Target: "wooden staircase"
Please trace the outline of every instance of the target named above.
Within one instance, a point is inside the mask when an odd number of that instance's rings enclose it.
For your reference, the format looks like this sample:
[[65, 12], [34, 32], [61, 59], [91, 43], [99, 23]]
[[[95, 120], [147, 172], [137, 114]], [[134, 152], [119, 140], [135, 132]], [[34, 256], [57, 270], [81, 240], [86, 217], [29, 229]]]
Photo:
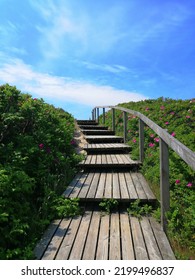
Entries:
[[[139, 171], [140, 162], [132, 160], [129, 155], [130, 147], [124, 143], [123, 138], [114, 135], [114, 131], [109, 131], [107, 127], [100, 126], [94, 121], [87, 121], [81, 120], [77, 122], [88, 143], [83, 147], [87, 153], [86, 158], [79, 164], [80, 170], [63, 194], [66, 199], [79, 198], [85, 209], [84, 214], [78, 217], [68, 219], [56, 220], [50, 226], [42, 239], [35, 249], [35, 254], [38, 259], [63, 259], [70, 260], [74, 259], [79, 260], [83, 259], [92, 260], [117, 260], [134, 259], [138, 260], [147, 259], [157, 260], [162, 259], [175, 259], [175, 258], [167, 238], [159, 223], [155, 221], [153, 217], [144, 217], [141, 219], [128, 215], [125, 206], [138, 199], [143, 203], [147, 203], [156, 204], [156, 199], [143, 175]], [[109, 214], [103, 215], [98, 205], [102, 199], [114, 199], [118, 201], [118, 209]]]

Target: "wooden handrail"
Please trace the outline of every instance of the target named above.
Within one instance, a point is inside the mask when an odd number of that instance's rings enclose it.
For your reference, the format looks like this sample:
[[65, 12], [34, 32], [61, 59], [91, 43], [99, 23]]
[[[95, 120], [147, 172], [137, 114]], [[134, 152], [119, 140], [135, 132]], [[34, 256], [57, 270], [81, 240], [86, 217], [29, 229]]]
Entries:
[[112, 128], [115, 132], [115, 110], [119, 110], [123, 112], [124, 130], [124, 141], [126, 141], [127, 129], [127, 121], [126, 114], [128, 113], [137, 116], [139, 120], [139, 143], [140, 157], [140, 161], [143, 162], [144, 158], [144, 123], [149, 127], [159, 136], [160, 140], [160, 186], [161, 218], [161, 224], [163, 229], [166, 230], [166, 219], [165, 214], [170, 208], [170, 202], [169, 179], [169, 153], [168, 148], [170, 148], [178, 154], [182, 160], [183, 160], [195, 171], [195, 153], [171, 135], [169, 133], [147, 117], [141, 113], [133, 110], [122, 107], [116, 106], [96, 106], [92, 111], [92, 119], [96, 121], [96, 109], [98, 113], [98, 122], [99, 120], [99, 108], [103, 108], [103, 118], [105, 121], [105, 108], [109, 108], [112, 109]]

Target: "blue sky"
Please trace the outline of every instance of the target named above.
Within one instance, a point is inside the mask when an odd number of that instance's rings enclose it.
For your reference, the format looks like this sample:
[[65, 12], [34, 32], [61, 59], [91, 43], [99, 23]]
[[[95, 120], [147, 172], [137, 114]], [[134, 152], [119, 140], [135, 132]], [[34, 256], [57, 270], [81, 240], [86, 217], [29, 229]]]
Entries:
[[94, 105], [115, 105], [122, 102], [142, 100], [148, 98], [168, 97], [176, 99], [190, 99], [195, 97], [195, 0], [189, 0], [100, 0], [96, 1], [88, 0], [0, 0], [0, 84], [7, 83], [17, 86], [21, 91], [30, 93], [34, 97], [42, 98], [46, 101], [64, 109], [74, 115], [75, 118], [88, 118]]

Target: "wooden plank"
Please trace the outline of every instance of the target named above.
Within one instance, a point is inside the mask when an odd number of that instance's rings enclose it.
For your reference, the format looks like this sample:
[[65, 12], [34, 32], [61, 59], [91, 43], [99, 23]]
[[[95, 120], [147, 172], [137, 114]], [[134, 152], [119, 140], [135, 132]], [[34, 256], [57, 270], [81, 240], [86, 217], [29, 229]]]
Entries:
[[92, 212], [90, 211], [86, 211], [82, 218], [79, 229], [77, 233], [76, 238], [73, 245], [69, 258], [69, 260], [81, 260], [82, 258], [83, 251], [85, 243], [85, 241], [87, 236], [88, 230], [90, 223]]
[[97, 241], [99, 230], [100, 217], [100, 213], [96, 211], [94, 211], [92, 216], [92, 220], [91, 221], [89, 231], [88, 233], [86, 242], [82, 259], [85, 260], [95, 260], [96, 249]]
[[107, 154], [109, 155], [106, 155], [107, 162], [105, 163], [109, 164], [113, 164], [112, 163], [111, 155]]
[[129, 195], [130, 200], [131, 199], [136, 199], [134, 200], [138, 199], [138, 195], [134, 185], [133, 181], [131, 177], [131, 173], [130, 172], [126, 172], [125, 175], [126, 183]]
[[87, 173], [83, 173], [82, 175], [75, 186], [75, 187], [72, 191], [70, 196], [68, 197], [74, 198], [78, 197], [81, 190], [86, 179], [88, 175]]
[[134, 217], [130, 217], [130, 224], [131, 224], [133, 240], [135, 253], [136, 259], [137, 260], [148, 260], [148, 256], [145, 244], [142, 233], [139, 221], [138, 219]]
[[55, 257], [60, 246], [64, 236], [65, 236], [68, 230], [69, 224], [70, 226], [71, 219], [63, 219], [60, 224], [58, 228], [50, 242], [49, 245], [42, 258], [42, 260], [51, 260], [55, 259]]
[[103, 154], [102, 157], [102, 164], [106, 164], [107, 160], [106, 157], [107, 156]]
[[137, 175], [136, 171], [135, 173], [131, 173], [131, 176], [134, 183], [134, 185], [136, 189], [138, 196], [138, 197], [140, 200], [144, 199], [142, 200], [147, 200], [147, 197], [142, 187], [142, 185], [141, 185], [137, 176]]
[[129, 194], [127, 189], [127, 185], [125, 180], [124, 173], [120, 172], [122, 173], [119, 173], [119, 182], [120, 186], [121, 198], [124, 199], [129, 199]]
[[91, 199], [95, 197], [98, 184], [100, 176], [100, 173], [96, 172], [94, 175], [93, 179], [90, 186], [89, 191], [87, 195], [87, 198], [90, 199]]
[[105, 188], [105, 192], [104, 194], [105, 198], [112, 198], [112, 173], [107, 173], [106, 180]]
[[114, 172], [113, 175], [113, 198], [116, 199], [120, 199], [121, 195], [120, 194], [120, 189], [119, 180], [118, 173]]
[[97, 155], [97, 164], [101, 164], [102, 162], [102, 160], [101, 157], [102, 159], [101, 155]]
[[162, 257], [159, 249], [154, 236], [152, 229], [147, 217], [142, 217], [142, 220], [141, 218], [140, 222], [142, 229], [142, 231], [144, 236], [145, 242], [147, 249], [150, 261], [151, 260], [162, 260]]
[[162, 255], [162, 258], [165, 260], [174, 260], [176, 259], [173, 252], [169, 242], [165, 233], [162, 229], [159, 223], [155, 221], [156, 220], [152, 217], [149, 218], [154, 234], [156, 239]]
[[73, 243], [77, 233], [77, 231], [79, 227], [81, 220], [82, 216], [78, 216], [80, 217], [74, 217], [71, 221], [71, 225], [70, 223], [68, 231], [66, 234], [60, 247], [58, 252], [56, 256], [56, 260], [68, 260], [69, 255], [72, 248]]
[[148, 199], [149, 200], [154, 200], [156, 199], [147, 182], [143, 175], [141, 173], [137, 173], [137, 176], [143, 188]]
[[130, 158], [123, 154], [120, 155], [120, 156], [123, 161], [124, 164], [128, 164], [131, 163]]
[[65, 191], [64, 190], [63, 196], [68, 197], [69, 197], [75, 186], [77, 184], [81, 177], [83, 173], [78, 173], [69, 185]]
[[96, 197], [98, 199], [102, 199], [104, 197], [104, 193], [106, 178], [106, 173], [104, 172], [102, 173], [101, 173], [98, 186], [96, 194], [95, 198]]
[[121, 237], [122, 251], [121, 249], [122, 255], [122, 259], [125, 260], [135, 260], [135, 255], [133, 246], [133, 242], [131, 232], [131, 227], [129, 221], [129, 217], [127, 213], [120, 213], [120, 221], [121, 233]]
[[88, 192], [90, 188], [90, 186], [94, 176], [94, 175], [95, 174], [90, 172], [87, 177], [86, 181], [85, 181], [79, 194], [79, 198], [86, 198]]
[[92, 158], [90, 164], [96, 164], [97, 159], [97, 155], [92, 155]]
[[112, 161], [113, 164], [117, 164], [118, 162], [116, 156], [117, 155], [112, 154], [111, 156], [110, 154]]
[[120, 260], [121, 258], [120, 238], [119, 218], [119, 214], [117, 213], [112, 213], [111, 216], [110, 234], [110, 241], [109, 256], [109, 260]]
[[120, 154], [117, 154], [116, 157], [119, 164], [123, 164], [124, 163], [123, 160], [120, 156]]
[[98, 260], [108, 260], [108, 253], [109, 235], [109, 224], [110, 216], [108, 215], [106, 215], [102, 217], [101, 218], [100, 226], [99, 235], [97, 247], [96, 258]]
[[36, 259], [41, 259], [44, 253], [50, 242], [50, 241], [55, 233], [61, 221], [60, 219], [56, 219], [58, 220], [54, 220], [48, 227], [41, 239], [36, 246], [34, 250], [34, 252]]
[[87, 155], [86, 159], [81, 163], [87, 164], [90, 164], [92, 159], [92, 155]]

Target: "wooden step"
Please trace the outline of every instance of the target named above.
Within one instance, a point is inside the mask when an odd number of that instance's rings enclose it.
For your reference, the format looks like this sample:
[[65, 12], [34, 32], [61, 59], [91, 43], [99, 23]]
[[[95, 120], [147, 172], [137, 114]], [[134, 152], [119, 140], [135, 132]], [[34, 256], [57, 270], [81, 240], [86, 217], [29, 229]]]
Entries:
[[88, 129], [97, 130], [108, 130], [108, 127], [104, 126], [96, 125], [80, 125], [78, 126], [82, 129], [87, 129], [90, 130]]
[[125, 144], [120, 143], [116, 143], [110, 144], [111, 143], [103, 144], [99, 143], [101, 144], [87, 144], [84, 146], [84, 150], [88, 153], [86, 154], [106, 154], [111, 153], [109, 154], [116, 153], [129, 153], [131, 151], [131, 147]]
[[96, 121], [92, 120], [76, 120], [77, 124], [80, 125], [98, 125], [98, 123]]
[[78, 166], [82, 169], [87, 170], [95, 170], [105, 169], [103, 170], [114, 169], [112, 170], [120, 169], [120, 171], [123, 167], [126, 170], [138, 169], [140, 165], [140, 162], [132, 160], [129, 155], [125, 154], [95, 154], [93, 155], [87, 155], [85, 159], [81, 162], [80, 162]]
[[105, 198], [118, 200], [121, 203], [129, 203], [137, 199], [144, 203], [155, 203], [156, 199], [149, 186], [147, 182], [141, 173], [137, 172], [103, 172], [105, 171], [99, 172], [83, 172], [79, 173], [77, 179], [72, 181], [63, 194], [66, 198], [78, 198], [82, 201], [89, 201], [98, 202]]
[[110, 130], [95, 130], [89, 129], [91, 130], [87, 129], [81, 129], [81, 132], [86, 135], [103, 135], [101, 136], [108, 135], [115, 135], [115, 132]]
[[124, 142], [123, 138], [119, 136], [109, 136], [111, 135], [107, 136], [101, 135], [102, 136], [96, 135], [98, 136], [85, 136], [86, 141], [89, 143], [120, 143]]
[[108, 215], [102, 215], [102, 213], [96, 209], [91, 208], [87, 208], [83, 215], [77, 217], [57, 220], [52, 223], [34, 250], [37, 259], [48, 260], [176, 260], [168, 240], [165, 234], [162, 230], [159, 223], [155, 221], [153, 217], [144, 217], [140, 220], [127, 214], [120, 209]]

